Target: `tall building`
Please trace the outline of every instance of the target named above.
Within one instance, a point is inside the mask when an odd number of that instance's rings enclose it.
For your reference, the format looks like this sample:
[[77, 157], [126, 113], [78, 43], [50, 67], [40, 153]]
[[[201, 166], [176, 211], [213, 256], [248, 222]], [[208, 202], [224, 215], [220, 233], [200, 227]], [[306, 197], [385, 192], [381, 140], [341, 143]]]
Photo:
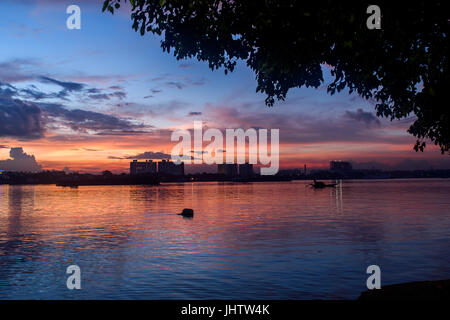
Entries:
[[330, 161], [330, 171], [341, 173], [346, 173], [352, 171], [352, 164], [349, 162], [337, 160], [333, 160], [335, 161]]
[[253, 164], [250, 164], [247, 163], [243, 164], [239, 164], [239, 176], [244, 179], [248, 179], [252, 177], [254, 173], [253, 170]]
[[156, 163], [151, 160], [148, 160], [144, 162], [138, 162], [137, 160], [133, 160], [130, 164], [130, 175], [147, 174], [155, 174], [156, 172]]
[[218, 172], [219, 174], [223, 174], [228, 177], [236, 177], [238, 174], [238, 168], [237, 164], [230, 164], [224, 163], [226, 164], [218, 164]]
[[176, 164], [173, 162], [169, 160], [162, 160], [162, 161], [158, 163], [158, 173], [160, 174], [164, 174], [182, 176], [184, 175], [184, 164], [182, 161], [180, 164]]

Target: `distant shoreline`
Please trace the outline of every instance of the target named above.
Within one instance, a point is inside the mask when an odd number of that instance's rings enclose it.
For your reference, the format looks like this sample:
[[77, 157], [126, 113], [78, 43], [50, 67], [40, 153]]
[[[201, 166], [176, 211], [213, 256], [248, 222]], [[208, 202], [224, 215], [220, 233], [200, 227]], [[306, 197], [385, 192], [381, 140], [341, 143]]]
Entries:
[[0, 184], [16, 185], [45, 184], [53, 184], [63, 187], [74, 187], [88, 185], [157, 185], [161, 183], [208, 182], [231, 182], [238, 183], [261, 182], [276, 182], [301, 180], [308, 181], [340, 180], [344, 181], [349, 180], [387, 180], [410, 179], [450, 179], [450, 170], [431, 170], [397, 171], [359, 170], [351, 170], [337, 171], [327, 170], [308, 172], [304, 170], [297, 169], [293, 170], [281, 170], [275, 175], [260, 175], [255, 173], [251, 173], [244, 176], [235, 174], [229, 175], [218, 173], [208, 173], [177, 175], [163, 173], [133, 174], [114, 174], [106, 170], [100, 174], [78, 173], [66, 173], [63, 171], [44, 171], [35, 173], [13, 172], [2, 172], [0, 175]]
[[[271, 180], [242, 180], [238, 181], [228, 180], [202, 180], [170, 181], [162, 181], [158, 183], [104, 183], [100, 182], [84, 183], [43, 183], [45, 182], [37, 183], [1, 183], [0, 181], [0, 186], [3, 185], [19, 186], [28, 185], [53, 185], [64, 188], [67, 187], [98, 186], [156, 186], [168, 184], [185, 183], [199, 183], [206, 182], [229, 183], [235, 184], [258, 183], [290, 182], [297, 181], [313, 181], [310, 179], [295, 179], [285, 180], [287, 179], [280, 180], [275, 179]], [[347, 181], [372, 181], [405, 180], [430, 180], [434, 179], [445, 180], [449, 180], [450, 178], [444, 177], [445, 178], [433, 177], [425, 177], [423, 178], [373, 178], [339, 179], [321, 179], [324, 181], [329, 181], [340, 180], [344, 182]]]

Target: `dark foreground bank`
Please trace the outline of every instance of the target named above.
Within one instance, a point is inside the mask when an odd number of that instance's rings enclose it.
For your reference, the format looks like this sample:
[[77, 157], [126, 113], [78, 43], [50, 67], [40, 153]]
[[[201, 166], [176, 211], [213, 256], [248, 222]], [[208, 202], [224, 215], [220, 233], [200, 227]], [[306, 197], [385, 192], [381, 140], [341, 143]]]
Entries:
[[450, 300], [450, 279], [448, 280], [413, 282], [385, 286], [378, 290], [368, 290], [362, 293], [358, 299], [361, 300]]

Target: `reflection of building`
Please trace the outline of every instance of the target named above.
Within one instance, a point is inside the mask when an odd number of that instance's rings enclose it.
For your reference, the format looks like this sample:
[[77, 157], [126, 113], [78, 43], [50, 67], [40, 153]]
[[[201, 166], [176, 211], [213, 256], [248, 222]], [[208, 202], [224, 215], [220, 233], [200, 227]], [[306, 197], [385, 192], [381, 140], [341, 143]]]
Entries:
[[336, 161], [330, 161], [330, 171], [342, 173], [344, 173], [352, 171], [352, 166], [350, 162], [342, 161], [338, 161], [334, 160]]
[[253, 175], [253, 164], [250, 164], [246, 163], [244, 164], [239, 164], [239, 176], [242, 178], [247, 179], [252, 177]]
[[229, 177], [236, 177], [238, 173], [238, 168], [237, 164], [218, 164], [218, 172], [219, 174], [223, 174]]
[[156, 172], [156, 163], [151, 160], [148, 160], [144, 162], [138, 162], [137, 160], [133, 160], [133, 162], [130, 162], [130, 175], [145, 174], [155, 174]]
[[182, 161], [180, 164], [176, 164], [173, 162], [169, 160], [162, 160], [162, 161], [158, 163], [158, 173], [160, 174], [179, 175], [184, 175], [184, 164]]

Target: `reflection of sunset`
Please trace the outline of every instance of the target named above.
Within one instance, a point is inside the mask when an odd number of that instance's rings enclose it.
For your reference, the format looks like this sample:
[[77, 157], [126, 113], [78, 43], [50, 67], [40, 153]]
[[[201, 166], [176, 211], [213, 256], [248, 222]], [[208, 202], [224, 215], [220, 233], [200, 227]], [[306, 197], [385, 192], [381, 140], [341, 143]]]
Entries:
[[[78, 263], [83, 271], [83, 297], [172, 298], [228, 298], [233, 296], [285, 298], [318, 297], [352, 298], [363, 289], [360, 274], [364, 267], [374, 259], [385, 268], [384, 283], [441, 277], [450, 272], [446, 247], [442, 245], [447, 236], [450, 220], [448, 209], [450, 186], [445, 180], [380, 181], [345, 181], [334, 189], [314, 190], [301, 181], [280, 183], [204, 183], [164, 184], [160, 186], [86, 187], [71, 189], [52, 186], [0, 186], [0, 290], [0, 298], [6, 286], [21, 288], [18, 297], [68, 297], [69, 292], [59, 287], [65, 264]], [[31, 274], [39, 275], [39, 281], [48, 287], [44, 292], [35, 293]], [[187, 219], [177, 215], [183, 208], [195, 208], [194, 219]], [[404, 267], [411, 258], [416, 264], [430, 267], [416, 268], [405, 274]], [[330, 287], [320, 281], [325, 273], [330, 279]], [[263, 288], [278, 288], [268, 292]]]

